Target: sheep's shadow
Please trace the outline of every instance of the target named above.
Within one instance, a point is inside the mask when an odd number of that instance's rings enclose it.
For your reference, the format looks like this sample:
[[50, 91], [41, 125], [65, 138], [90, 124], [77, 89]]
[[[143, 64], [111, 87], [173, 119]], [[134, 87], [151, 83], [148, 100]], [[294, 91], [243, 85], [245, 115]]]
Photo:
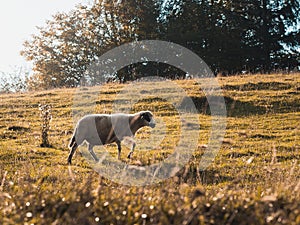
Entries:
[[225, 183], [231, 181], [235, 180], [234, 179], [232, 176], [221, 174], [220, 171], [214, 170], [213, 169], [211, 170], [200, 171], [200, 180], [202, 184], [204, 184], [208, 185], [212, 184], [217, 185], [215, 184]]
[[216, 185], [221, 183], [225, 183], [234, 180], [234, 177], [227, 175], [223, 174], [219, 171], [212, 169], [207, 169], [203, 171], [199, 170], [198, 166], [192, 165], [188, 165], [176, 174], [177, 179], [180, 183], [197, 184], [195, 183], [201, 182], [201, 184], [210, 185]]
[[[257, 115], [265, 114], [266, 112], [266, 108], [252, 104], [251, 102], [245, 102], [238, 100], [236, 100], [230, 97], [226, 96], [210, 96], [210, 102], [212, 102], [222, 108], [221, 112], [223, 109], [224, 105], [222, 103], [222, 98], [224, 98], [226, 110], [227, 112], [227, 116], [236, 117], [242, 116]], [[184, 97], [179, 106], [179, 109], [186, 111], [192, 111], [193, 109], [192, 110], [191, 99], [193, 103], [198, 112], [203, 114], [210, 115], [211, 115], [211, 112], [209, 104], [207, 97], [203, 96], [198, 97], [196, 96], [193, 96], [189, 97]]]

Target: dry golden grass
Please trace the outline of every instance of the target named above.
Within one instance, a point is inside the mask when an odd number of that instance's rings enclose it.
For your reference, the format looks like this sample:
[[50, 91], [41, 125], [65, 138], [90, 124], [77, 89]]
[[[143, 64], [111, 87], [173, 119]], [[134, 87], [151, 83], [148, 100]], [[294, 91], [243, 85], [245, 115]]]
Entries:
[[[75, 156], [71, 168], [66, 164], [68, 152], [67, 145], [73, 130], [73, 110], [80, 110], [80, 106], [74, 107], [73, 97], [76, 89], [60, 89], [48, 91], [0, 95], [0, 224], [295, 224], [300, 224], [300, 85], [300, 74], [273, 74], [269, 75], [253, 75], [217, 78], [223, 90], [228, 113], [225, 139], [213, 163], [204, 171], [199, 172], [199, 162], [206, 148], [211, 129], [211, 117], [206, 104], [205, 96], [193, 80], [175, 81], [193, 100], [200, 113], [193, 115], [199, 120], [200, 132], [198, 147], [189, 163], [175, 176], [158, 184], [142, 187], [133, 187], [121, 185], [99, 176], [83, 156], [86, 152], [83, 147]], [[122, 160], [127, 163], [137, 165], [148, 165], [161, 161], [173, 152], [180, 138], [180, 118], [174, 106], [165, 100], [165, 88], [148, 83], [141, 87], [136, 87], [141, 91], [153, 90], [150, 97], [141, 99], [133, 105], [131, 111], [150, 109], [165, 127], [164, 140], [153, 150], [143, 151], [149, 147], [147, 142], [153, 131], [147, 128], [137, 134], [138, 145], [132, 161], [124, 159], [129, 149], [125, 146], [122, 154]], [[109, 113], [113, 111], [113, 104], [119, 100], [119, 108], [126, 107], [131, 97], [121, 93], [131, 85], [109, 84], [103, 86], [80, 90], [88, 103], [89, 97], [98, 96], [94, 102], [97, 112]], [[53, 117], [49, 134], [50, 148], [41, 148], [41, 121], [38, 104], [51, 104]], [[109, 145], [106, 149], [115, 158], [117, 153], [115, 145]]]

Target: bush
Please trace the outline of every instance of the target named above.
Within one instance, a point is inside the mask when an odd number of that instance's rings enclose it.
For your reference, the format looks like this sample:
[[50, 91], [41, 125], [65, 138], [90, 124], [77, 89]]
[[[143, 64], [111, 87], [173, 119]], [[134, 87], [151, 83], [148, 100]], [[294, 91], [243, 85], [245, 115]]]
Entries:
[[22, 67], [18, 67], [20, 68], [14, 68], [13, 71], [8, 73], [0, 72], [1, 76], [0, 77], [0, 92], [8, 93], [11, 92], [22, 92], [27, 90], [27, 81], [29, 78], [29, 71], [26, 69]]

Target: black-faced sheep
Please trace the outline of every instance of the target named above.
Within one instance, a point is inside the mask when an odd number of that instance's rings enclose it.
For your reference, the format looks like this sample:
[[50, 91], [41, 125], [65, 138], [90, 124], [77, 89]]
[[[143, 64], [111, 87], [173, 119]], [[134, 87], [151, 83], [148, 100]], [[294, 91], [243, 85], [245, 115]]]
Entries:
[[[69, 144], [70, 152], [68, 158], [68, 163], [71, 164], [72, 158], [77, 148], [85, 141], [88, 143], [88, 149], [93, 158], [97, 161], [99, 161], [92, 148], [97, 145], [103, 145], [111, 143], [116, 143], [118, 147], [118, 159], [120, 159], [121, 149], [121, 142], [124, 138], [129, 137], [133, 137], [138, 130], [143, 127], [146, 126], [153, 128], [155, 127], [155, 122], [153, 118], [153, 114], [149, 111], [143, 111], [133, 114], [94, 114], [85, 116], [79, 120], [75, 129], [72, 137]], [[128, 153], [128, 158], [131, 158], [135, 147], [135, 142], [133, 141], [131, 150], [129, 154]]]

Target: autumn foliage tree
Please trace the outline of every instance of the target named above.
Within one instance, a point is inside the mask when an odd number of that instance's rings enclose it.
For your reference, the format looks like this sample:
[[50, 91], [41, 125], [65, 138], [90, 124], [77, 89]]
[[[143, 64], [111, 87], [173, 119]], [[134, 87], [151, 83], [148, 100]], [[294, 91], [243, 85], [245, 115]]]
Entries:
[[[52, 20], [47, 21], [45, 27], [39, 27], [39, 33], [32, 36], [32, 39], [24, 43], [24, 49], [21, 53], [27, 60], [33, 61], [34, 67], [34, 74], [29, 81], [31, 88], [41, 88], [45, 89], [66, 86], [70, 87], [79, 85], [88, 66], [104, 53], [112, 48], [128, 42], [155, 37], [154, 32], [156, 28], [156, 3], [150, 0], [136, 1], [135, 0], [127, 1], [124, 4], [111, 1], [100, 0], [91, 6], [78, 5], [75, 9], [68, 13], [59, 13], [54, 16]], [[90, 81], [95, 77], [89, 77]], [[147, 27], [146, 24], [153, 24]]]

